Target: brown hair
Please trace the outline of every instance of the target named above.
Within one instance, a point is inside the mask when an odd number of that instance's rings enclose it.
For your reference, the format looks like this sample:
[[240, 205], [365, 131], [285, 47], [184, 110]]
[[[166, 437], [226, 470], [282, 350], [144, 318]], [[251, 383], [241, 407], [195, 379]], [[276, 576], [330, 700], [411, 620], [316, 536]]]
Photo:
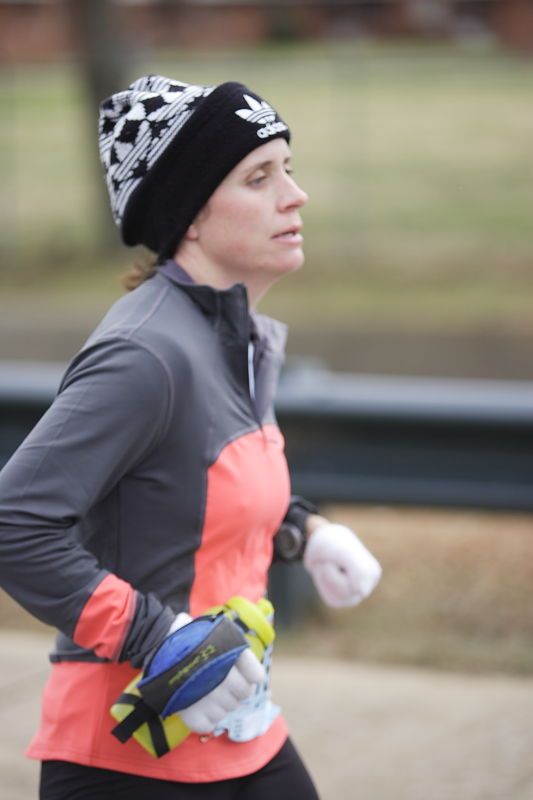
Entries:
[[140, 258], [133, 263], [128, 271], [121, 276], [121, 282], [123, 286], [127, 291], [131, 291], [135, 289], [145, 281], [151, 278], [155, 275], [158, 262], [156, 258], [147, 256]]

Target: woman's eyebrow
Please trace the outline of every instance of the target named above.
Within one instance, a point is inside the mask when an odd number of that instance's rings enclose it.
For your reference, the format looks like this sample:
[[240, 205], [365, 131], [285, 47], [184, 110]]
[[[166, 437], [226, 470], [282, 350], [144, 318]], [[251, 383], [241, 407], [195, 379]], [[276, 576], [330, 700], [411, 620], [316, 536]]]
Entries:
[[[246, 174], [249, 175], [256, 171], [260, 169], [268, 169], [271, 165], [275, 163], [271, 160], [266, 160], [262, 162], [251, 166], [246, 170]], [[291, 162], [291, 157], [289, 156], [284, 159], [283, 165], [285, 166]]]

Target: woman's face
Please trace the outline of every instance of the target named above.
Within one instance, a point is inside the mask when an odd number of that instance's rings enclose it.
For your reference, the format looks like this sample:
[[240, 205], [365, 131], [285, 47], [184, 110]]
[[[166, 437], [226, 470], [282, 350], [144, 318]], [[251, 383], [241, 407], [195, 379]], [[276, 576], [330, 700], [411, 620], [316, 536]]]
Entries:
[[231, 280], [266, 288], [278, 278], [301, 267], [304, 260], [300, 209], [309, 199], [292, 177], [290, 149], [285, 140], [280, 138], [260, 146], [247, 155], [226, 177], [217, 188], [191, 227], [192, 234], [205, 259]]

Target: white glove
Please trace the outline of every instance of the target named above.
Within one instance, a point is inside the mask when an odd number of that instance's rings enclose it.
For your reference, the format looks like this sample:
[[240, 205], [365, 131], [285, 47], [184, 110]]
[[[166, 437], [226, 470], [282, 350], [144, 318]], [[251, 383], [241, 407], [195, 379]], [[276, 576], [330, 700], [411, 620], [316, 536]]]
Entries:
[[353, 531], [340, 524], [327, 523], [315, 529], [307, 542], [303, 557], [304, 566], [311, 576], [318, 592], [324, 602], [331, 607], [338, 608], [357, 605], [371, 593], [381, 578], [382, 570], [380, 564], [362, 543]]
[[187, 624], [192, 621], [193, 617], [186, 612], [179, 612], [175, 618], [169, 629], [167, 633], [167, 637], [181, 628]]
[[196, 733], [210, 733], [221, 720], [251, 694], [256, 685], [264, 681], [266, 676], [264, 668], [250, 649], [243, 651], [225, 678], [215, 689], [187, 708], [180, 711], [179, 714], [187, 726]]

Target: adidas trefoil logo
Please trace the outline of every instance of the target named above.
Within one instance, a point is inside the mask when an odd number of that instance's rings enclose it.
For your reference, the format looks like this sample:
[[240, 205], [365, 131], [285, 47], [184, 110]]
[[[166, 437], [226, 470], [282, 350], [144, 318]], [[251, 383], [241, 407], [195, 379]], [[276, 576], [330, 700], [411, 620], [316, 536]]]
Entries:
[[235, 112], [238, 116], [248, 121], [248, 122], [260, 124], [272, 122], [275, 120], [276, 115], [271, 106], [264, 101], [260, 102], [245, 93], [244, 98], [249, 105], [249, 109], [240, 109]]
[[287, 125], [281, 121], [275, 122], [276, 117], [276, 113], [272, 107], [264, 101], [260, 102], [254, 98], [245, 94], [244, 99], [248, 104], [249, 108], [240, 109], [235, 111], [236, 115], [250, 123], [265, 126], [258, 129], [257, 134], [258, 138], [267, 138], [267, 137], [288, 129]]

